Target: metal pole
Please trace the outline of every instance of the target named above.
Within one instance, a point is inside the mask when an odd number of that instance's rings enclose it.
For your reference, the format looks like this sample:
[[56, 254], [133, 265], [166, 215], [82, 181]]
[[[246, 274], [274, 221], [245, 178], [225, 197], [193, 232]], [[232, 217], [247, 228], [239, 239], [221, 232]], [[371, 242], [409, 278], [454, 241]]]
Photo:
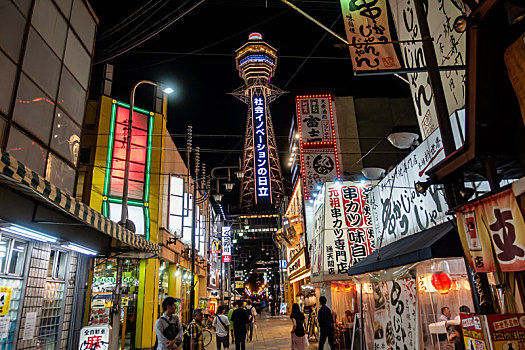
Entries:
[[192, 314], [195, 307], [195, 253], [196, 249], [195, 245], [196, 231], [196, 203], [198, 180], [200, 161], [200, 148], [196, 146], [195, 159], [195, 178], [193, 186], [193, 196], [192, 223], [191, 246], [191, 274], [192, 282], [191, 280], [190, 299], [190, 312], [192, 316]]
[[123, 190], [122, 205], [121, 220], [119, 223], [122, 227], [128, 228], [127, 222], [128, 212], [128, 190], [129, 178], [130, 156], [131, 144], [132, 126], [132, 122], [134, 103], [134, 98], [135, 92], [138, 86], [142, 84], [148, 84], [156, 87], [159, 85], [154, 82], [146, 80], [141, 80], [133, 85], [130, 96], [130, 104], [128, 122], [128, 126], [126, 144], [126, 155], [125, 162], [124, 179]]
[[123, 264], [123, 260], [118, 257], [117, 267], [117, 271], [115, 292], [115, 296], [113, 304], [112, 317], [112, 325], [110, 341], [110, 350], [116, 350], [120, 347], [118, 345], [120, 337], [119, 338], [120, 328], [120, 318], [122, 291], [122, 284]]

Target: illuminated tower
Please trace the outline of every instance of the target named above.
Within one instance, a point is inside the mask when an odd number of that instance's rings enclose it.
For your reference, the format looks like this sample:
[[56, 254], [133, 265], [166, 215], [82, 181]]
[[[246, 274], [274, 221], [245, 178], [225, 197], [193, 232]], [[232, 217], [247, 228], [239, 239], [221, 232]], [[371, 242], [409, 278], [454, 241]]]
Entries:
[[248, 105], [243, 161], [244, 176], [242, 181], [240, 199], [241, 208], [268, 209], [275, 208], [284, 194], [280, 164], [269, 107], [272, 102], [284, 92], [268, 82], [275, 72], [277, 60], [276, 50], [262, 40], [262, 36], [258, 33], [253, 33], [248, 36], [250, 40], [236, 51], [236, 64], [240, 77], [244, 79], [245, 85], [235, 90], [232, 94]]

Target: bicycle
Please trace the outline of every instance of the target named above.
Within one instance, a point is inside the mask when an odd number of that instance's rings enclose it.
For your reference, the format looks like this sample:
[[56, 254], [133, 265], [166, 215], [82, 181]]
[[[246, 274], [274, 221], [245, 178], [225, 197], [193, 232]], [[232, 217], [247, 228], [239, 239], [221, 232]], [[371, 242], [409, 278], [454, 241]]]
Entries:
[[205, 328], [204, 328], [202, 332], [203, 332], [202, 337], [203, 335], [203, 346], [206, 347], [212, 342], [212, 340], [213, 336], [211, 331], [209, 329]]

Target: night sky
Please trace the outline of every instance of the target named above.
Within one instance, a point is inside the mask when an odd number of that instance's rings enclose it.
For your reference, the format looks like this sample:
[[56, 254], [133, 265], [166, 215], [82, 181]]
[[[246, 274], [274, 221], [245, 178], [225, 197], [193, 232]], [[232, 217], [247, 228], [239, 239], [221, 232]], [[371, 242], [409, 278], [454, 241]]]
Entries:
[[[202, 4], [156, 36], [126, 53], [107, 61], [115, 66], [113, 97], [127, 102], [132, 84], [137, 80], [146, 79], [164, 82], [174, 86], [176, 92], [169, 97], [168, 128], [171, 134], [184, 134], [188, 125], [192, 125], [194, 134], [232, 135], [234, 136], [194, 137], [194, 146], [215, 150], [201, 156], [208, 166], [235, 165], [242, 154], [244, 129], [247, 109], [243, 103], [227, 94], [243, 84], [235, 67], [234, 51], [246, 42], [251, 32], [260, 32], [267, 43], [277, 49], [278, 59], [276, 74], [271, 83], [288, 92], [270, 106], [284, 173], [287, 177], [287, 136], [295, 109], [294, 100], [297, 94], [331, 93], [337, 96], [376, 97], [380, 96], [409, 97], [409, 86], [394, 76], [354, 77], [348, 50], [339, 40], [278, 0], [207, 0]], [[90, 0], [100, 21], [95, 52], [96, 63], [127, 47], [124, 42], [136, 43], [198, 1], [162, 0], [126, 0], [127, 7], [118, 6], [121, 2], [102, 0]], [[293, 1], [296, 5], [344, 37], [344, 26], [339, 1]], [[137, 105], [150, 109], [152, 90], [142, 86], [137, 93]], [[98, 97], [102, 64], [97, 63], [93, 70], [91, 98]], [[136, 19], [121, 30], [107, 31], [142, 7], [125, 22]], [[185, 138], [175, 135], [174, 140], [178, 147], [185, 148]]]

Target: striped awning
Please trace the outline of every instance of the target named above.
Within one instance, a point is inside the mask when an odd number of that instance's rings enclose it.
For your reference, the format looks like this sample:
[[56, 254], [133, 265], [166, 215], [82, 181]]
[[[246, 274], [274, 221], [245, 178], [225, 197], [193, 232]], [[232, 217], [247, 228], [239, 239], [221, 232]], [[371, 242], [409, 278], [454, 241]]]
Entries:
[[144, 252], [159, 253], [161, 248], [158, 245], [148, 241], [141, 236], [137, 235], [105, 217], [85, 204], [68, 195], [19, 161], [4, 150], [1, 150], [0, 169], [0, 178], [6, 182], [12, 187], [42, 201], [46, 202], [63, 211], [86, 224], [103, 233], [130, 247]]

